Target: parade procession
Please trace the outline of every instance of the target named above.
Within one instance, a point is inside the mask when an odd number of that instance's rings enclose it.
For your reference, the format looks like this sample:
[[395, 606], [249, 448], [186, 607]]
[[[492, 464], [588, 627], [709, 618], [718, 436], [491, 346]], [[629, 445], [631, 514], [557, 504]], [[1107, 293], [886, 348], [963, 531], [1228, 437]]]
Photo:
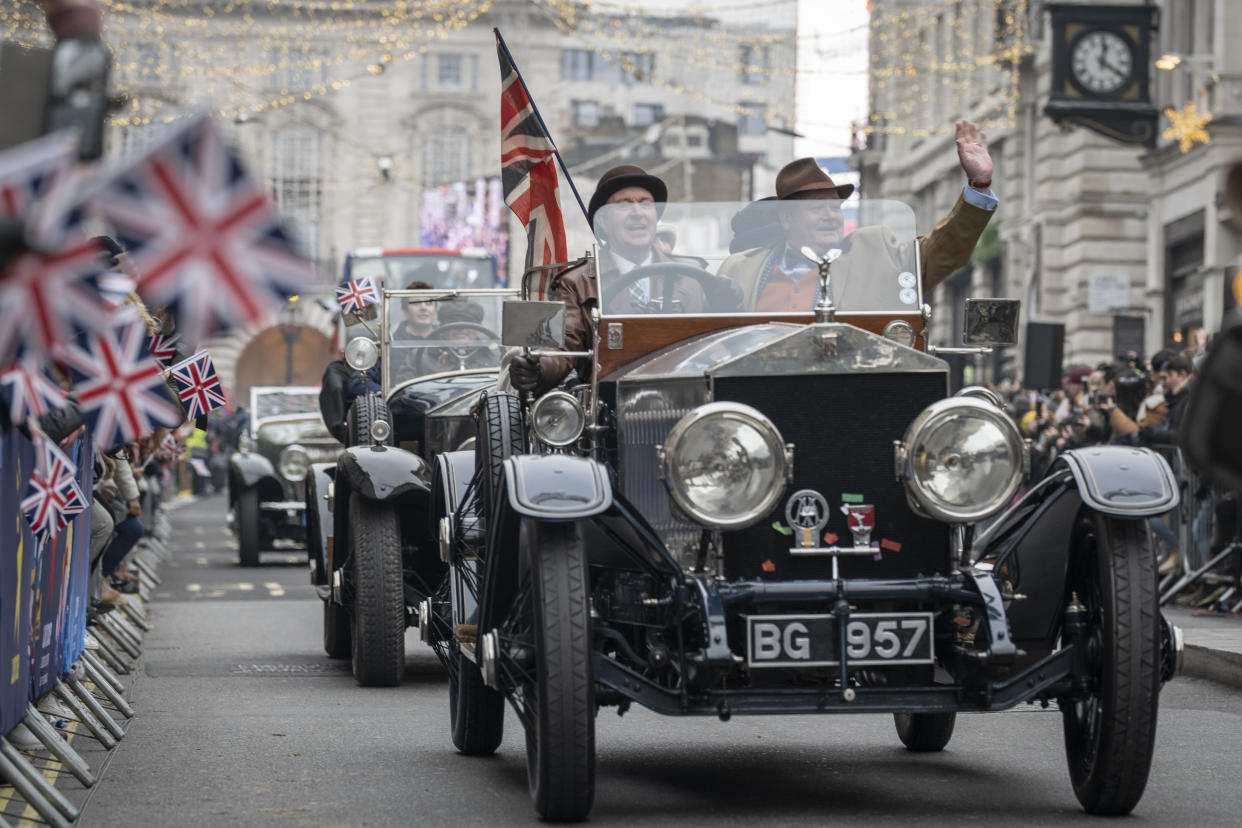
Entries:
[[233, 0], [0, 0], [0, 540], [0, 827], [513, 825], [588, 821], [606, 825], [1049, 824], [1127, 815], [1159, 825], [1242, 824], [1242, 515], [1242, 7], [1228, 0]]

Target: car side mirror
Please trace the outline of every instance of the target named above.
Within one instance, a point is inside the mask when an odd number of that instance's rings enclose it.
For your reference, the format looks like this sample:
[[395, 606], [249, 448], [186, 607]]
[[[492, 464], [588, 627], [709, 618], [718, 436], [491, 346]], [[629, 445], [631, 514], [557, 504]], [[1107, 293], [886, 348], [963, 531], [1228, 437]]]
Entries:
[[506, 346], [536, 349], [564, 349], [566, 303], [559, 301], [520, 301], [514, 300], [503, 303], [502, 326], [502, 344]]
[[1190, 464], [1210, 479], [1232, 489], [1242, 490], [1242, 432], [1237, 425], [1242, 414], [1242, 323], [1219, 334], [1202, 363], [1192, 384], [1180, 430], [1179, 441]]
[[373, 321], [379, 317], [378, 305], [372, 304], [350, 311], [342, 313], [342, 319], [347, 326], [362, 324], [366, 322]]
[[1020, 300], [991, 298], [981, 299], [965, 299], [963, 338], [964, 345], [971, 346], [1002, 347], [1015, 345], [1017, 341], [1017, 329], [1020, 310]]

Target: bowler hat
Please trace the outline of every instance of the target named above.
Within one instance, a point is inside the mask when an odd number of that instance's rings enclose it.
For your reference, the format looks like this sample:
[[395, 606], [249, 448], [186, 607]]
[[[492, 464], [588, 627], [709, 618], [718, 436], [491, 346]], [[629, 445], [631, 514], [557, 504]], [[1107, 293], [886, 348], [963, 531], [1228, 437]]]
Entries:
[[[639, 187], [648, 191], [656, 203], [660, 205], [667, 201], [667, 187], [661, 179], [634, 165], [620, 165], [605, 172], [600, 179], [596, 189], [590, 200], [588, 207], [588, 220], [594, 230], [594, 216], [613, 194], [627, 187]], [[658, 211], [662, 213], [662, 207], [657, 207]]]
[[848, 198], [855, 188], [852, 184], [835, 184], [832, 180], [820, 167], [814, 158], [808, 157], [793, 161], [783, 167], [779, 172], [776, 179], [776, 195], [779, 200], [808, 199], [812, 198], [829, 199], [833, 198], [842, 199]]

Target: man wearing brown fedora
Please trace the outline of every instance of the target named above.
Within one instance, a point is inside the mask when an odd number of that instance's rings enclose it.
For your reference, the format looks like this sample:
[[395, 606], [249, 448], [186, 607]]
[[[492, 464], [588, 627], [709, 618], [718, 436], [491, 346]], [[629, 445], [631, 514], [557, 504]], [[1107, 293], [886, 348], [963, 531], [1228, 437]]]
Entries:
[[[598, 271], [605, 284], [651, 263], [677, 262], [702, 267], [702, 260], [672, 255], [657, 239], [658, 221], [667, 200], [667, 187], [662, 180], [633, 165], [620, 165], [605, 172], [589, 202], [587, 218], [601, 244], [598, 261], [569, 270], [560, 277], [554, 297], [566, 303], [565, 338], [566, 349], [585, 352], [592, 348], [591, 309], [599, 305]], [[556, 386], [576, 367], [584, 381], [591, 373], [590, 359], [575, 361], [567, 357], [516, 357], [510, 362], [510, 380], [515, 388], [542, 393]], [[608, 310], [614, 313], [639, 313], [662, 308], [666, 295], [663, 275], [639, 278], [617, 296]], [[692, 279], [682, 278], [668, 284], [668, 302], [681, 312], [696, 312], [704, 308], [705, 296], [702, 287]]]
[[[853, 192], [853, 184], [836, 185], [812, 158], [802, 158], [783, 167], [776, 178], [777, 213], [782, 231], [772, 243], [731, 255], [720, 267], [719, 274], [736, 280], [744, 295], [746, 309], [767, 312], [811, 311], [818, 297], [817, 268], [801, 251], [808, 246], [820, 257], [834, 247], [845, 252], [832, 268], [834, 304], [845, 310], [889, 310], [916, 303], [914, 245], [898, 243], [890, 230], [881, 226], [864, 227], [845, 237], [841, 203]], [[928, 234], [916, 238], [924, 292], [929, 290], [969, 262], [972, 253], [998, 202], [990, 190], [993, 167], [985, 135], [969, 120], [956, 123], [956, 144], [959, 160], [968, 182], [949, 214]]]

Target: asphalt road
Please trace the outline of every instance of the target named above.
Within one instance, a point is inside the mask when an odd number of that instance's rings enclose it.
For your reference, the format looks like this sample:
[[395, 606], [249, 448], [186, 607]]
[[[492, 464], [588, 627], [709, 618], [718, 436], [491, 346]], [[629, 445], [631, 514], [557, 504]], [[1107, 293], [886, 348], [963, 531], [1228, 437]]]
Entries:
[[[449, 740], [446, 681], [432, 653], [408, 634], [406, 683], [395, 689], [358, 688], [344, 663], [328, 660], [321, 649], [321, 606], [310, 587], [303, 555], [287, 549], [265, 554], [262, 567], [246, 570], [237, 566], [235, 543], [225, 527], [224, 504], [218, 496], [173, 513], [176, 559], [166, 567], [151, 610], [155, 624], [131, 692], [137, 716], [85, 810], [83, 826], [237, 826], [521, 825], [535, 823], [526, 788], [524, 737], [510, 713], [505, 744], [492, 759], [457, 756]], [[1002, 714], [959, 716], [955, 738], [942, 754], [912, 755], [900, 747], [889, 716], [736, 717], [731, 720], [663, 718], [636, 708], [621, 719], [609, 708], [598, 719], [597, 795], [591, 822], [598, 825], [802, 825], [840, 823], [885, 825], [998, 824], [1013, 825], [1106, 824], [1081, 813], [1068, 783], [1057, 711], [1025, 708]], [[1180, 679], [1163, 692], [1158, 747], [1147, 793], [1135, 812], [1136, 823], [1234, 827], [1242, 823], [1239, 747], [1242, 743], [1242, 695], [1207, 682]]]

